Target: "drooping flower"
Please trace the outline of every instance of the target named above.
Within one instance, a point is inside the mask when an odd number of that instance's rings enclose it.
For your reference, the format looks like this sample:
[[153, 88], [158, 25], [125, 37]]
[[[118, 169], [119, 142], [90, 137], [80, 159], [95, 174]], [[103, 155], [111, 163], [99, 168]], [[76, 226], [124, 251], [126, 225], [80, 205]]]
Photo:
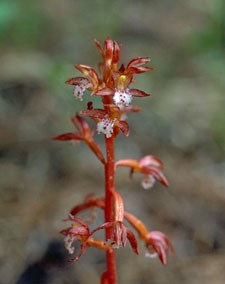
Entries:
[[112, 249], [110, 246], [106, 245], [103, 241], [94, 239], [91, 236], [90, 230], [89, 229], [86, 223], [70, 214], [68, 219], [64, 220], [66, 221], [70, 221], [72, 222], [71, 226], [61, 231], [61, 233], [65, 236], [64, 240], [66, 249], [68, 250], [69, 254], [74, 254], [75, 251], [74, 242], [79, 241], [80, 243], [80, 252], [76, 255], [70, 260], [74, 262], [78, 260], [86, 251], [87, 247], [95, 247], [102, 250], [109, 251]]
[[153, 257], [158, 256], [162, 264], [166, 265], [168, 256], [170, 251], [174, 254], [174, 250], [171, 244], [169, 239], [164, 233], [157, 231], [153, 231], [149, 232], [149, 231], [145, 225], [143, 224], [141, 220], [140, 220], [132, 214], [127, 212], [126, 211], [124, 215], [126, 219], [131, 225], [132, 225], [137, 232], [140, 238], [141, 239], [145, 242], [147, 249], [147, 251], [145, 255], [147, 257]]
[[72, 259], [72, 261], [77, 261], [86, 250], [87, 246], [86, 242], [90, 235], [90, 232], [88, 227], [83, 221], [78, 218], [76, 218], [69, 214], [69, 218], [64, 221], [70, 221], [74, 223], [69, 227], [61, 231], [61, 233], [65, 236], [64, 240], [66, 249], [67, 249], [70, 254], [73, 254], [75, 250], [73, 244], [75, 241], [79, 241], [80, 243], [81, 250], [79, 254]]
[[142, 185], [144, 189], [148, 189], [152, 187], [154, 184], [156, 180], [157, 180], [163, 184], [164, 186], [168, 186], [169, 184], [166, 178], [162, 172], [163, 167], [163, 163], [157, 158], [154, 156], [148, 155], [139, 160], [125, 159], [127, 160], [120, 160], [114, 165], [117, 167], [122, 166], [131, 168], [130, 169], [130, 175], [132, 176], [134, 172], [139, 172], [145, 175], [142, 181]]
[[157, 254], [162, 264], [166, 265], [170, 249], [171, 250], [173, 254], [174, 252], [173, 248], [167, 236], [161, 232], [157, 231], [152, 231], [148, 233], [146, 237], [146, 246], [148, 251], [146, 252], [145, 256], [148, 257], [155, 257]]

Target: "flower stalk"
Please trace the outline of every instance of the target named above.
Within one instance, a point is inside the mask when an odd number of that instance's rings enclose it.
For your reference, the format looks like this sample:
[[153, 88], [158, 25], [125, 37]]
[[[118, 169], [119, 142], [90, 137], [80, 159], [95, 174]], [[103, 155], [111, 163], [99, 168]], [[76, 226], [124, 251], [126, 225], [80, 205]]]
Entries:
[[[125, 206], [123, 198], [118, 189], [115, 188], [115, 172], [120, 167], [129, 167], [131, 178], [135, 172], [143, 175], [142, 186], [145, 189], [151, 189], [156, 181], [167, 187], [169, 184], [163, 172], [164, 165], [159, 159], [152, 155], [147, 155], [140, 159], [136, 160], [131, 158], [115, 161], [115, 139], [121, 132], [126, 138], [129, 134], [129, 126], [126, 120], [129, 114], [139, 112], [140, 108], [131, 104], [135, 98], [143, 98], [151, 95], [139, 89], [129, 88], [134, 81], [134, 76], [153, 70], [154, 69], [145, 65], [151, 60], [146, 57], [137, 57], [131, 60], [126, 66], [123, 64], [119, 65], [120, 53], [120, 44], [107, 37], [102, 48], [99, 42], [95, 39], [95, 43], [104, 61], [99, 63], [100, 72], [97, 72], [93, 67], [86, 65], [75, 65], [75, 68], [84, 75], [66, 80], [66, 83], [73, 86], [73, 95], [77, 100], [82, 101], [87, 90], [91, 92], [90, 99], [93, 96], [100, 97], [102, 102], [102, 108], [95, 108], [92, 101], [87, 102], [87, 109], [82, 110], [71, 119], [77, 131], [63, 134], [53, 137], [54, 140], [62, 141], [79, 142], [83, 141], [94, 154], [104, 167], [105, 177], [105, 190], [103, 198], [99, 198], [91, 194], [86, 197], [83, 203], [76, 205], [70, 210], [68, 219], [64, 220], [71, 223], [69, 227], [61, 231], [65, 238], [65, 246], [69, 253], [73, 255], [71, 261], [76, 262], [85, 252], [90, 246], [105, 251], [106, 255], [106, 268], [101, 277], [101, 284], [117, 284], [117, 274], [115, 254], [116, 250], [126, 246], [128, 240], [134, 253], [139, 255], [138, 243], [135, 234], [124, 223], [125, 219], [135, 232], [138, 238], [146, 244], [146, 257], [158, 256], [159, 260], [165, 265], [169, 254], [173, 249], [168, 237], [164, 234], [158, 231], [149, 231], [146, 226], [141, 220], [131, 213], [125, 210]], [[97, 208], [104, 211], [104, 222], [95, 228], [91, 228], [90, 220], [97, 218]], [[105, 156], [94, 138], [95, 132], [104, 135], [105, 147]], [[88, 222], [80, 219], [79, 214], [84, 211], [90, 211], [91, 217]], [[100, 230], [105, 230], [105, 239], [95, 239], [95, 233]], [[84, 117], [92, 119], [96, 122], [96, 127], [94, 130], [90, 128], [88, 123]], [[74, 246], [74, 242], [79, 242], [80, 246], [80, 252], [76, 253]]]
[[[111, 138], [105, 138], [106, 152], [106, 154], [105, 175], [105, 222], [112, 222], [113, 220], [113, 194], [115, 178], [115, 172], [114, 151], [114, 137], [109, 137]], [[116, 267], [115, 254], [115, 250], [110, 251], [106, 252], [106, 260], [107, 270], [106, 274], [108, 279], [108, 283], [116, 284], [117, 282]], [[112, 229], [108, 227], [105, 231], [105, 238], [106, 242], [110, 238], [112, 233]]]

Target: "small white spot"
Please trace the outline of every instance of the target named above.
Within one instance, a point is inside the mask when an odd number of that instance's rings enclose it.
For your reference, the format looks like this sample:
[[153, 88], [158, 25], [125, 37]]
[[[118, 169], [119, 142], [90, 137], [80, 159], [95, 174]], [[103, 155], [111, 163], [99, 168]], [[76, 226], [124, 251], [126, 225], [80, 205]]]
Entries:
[[149, 258], [153, 258], [157, 257], [157, 253], [156, 252], [150, 253], [151, 252], [146, 252], [145, 255], [145, 257]]
[[155, 179], [153, 175], [149, 174], [150, 175], [145, 175], [144, 180], [143, 178], [141, 185], [142, 183], [142, 187], [146, 190], [147, 190], [153, 187], [155, 183], [156, 180]]

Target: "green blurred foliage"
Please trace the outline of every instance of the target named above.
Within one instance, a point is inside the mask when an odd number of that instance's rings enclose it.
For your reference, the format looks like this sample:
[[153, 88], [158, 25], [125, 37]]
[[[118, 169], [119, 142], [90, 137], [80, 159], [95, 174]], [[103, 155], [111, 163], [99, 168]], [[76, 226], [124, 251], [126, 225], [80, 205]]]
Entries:
[[48, 24], [45, 18], [42, 16], [41, 11], [38, 11], [35, 7], [35, 2], [31, 1], [21, 1], [5, 0], [0, 3], [0, 21], [2, 30], [1, 35], [1, 44], [3, 47], [9, 45], [13, 46], [17, 46], [17, 48], [33, 48], [39, 44], [38, 40]]
[[[225, 117], [224, 113], [225, 105], [225, 95], [224, 97], [225, 83], [224, 77], [225, 71], [225, 2], [222, 0], [217, 0], [215, 1], [206, 1], [205, 5], [200, 8], [207, 12], [207, 21], [203, 29], [198, 32], [193, 34], [189, 39], [189, 44], [186, 43], [190, 53], [195, 57], [196, 66], [199, 73], [207, 76], [208, 79], [213, 81], [216, 90], [220, 91], [220, 95], [215, 98], [215, 104], [218, 104], [218, 109], [213, 120], [212, 121], [211, 126], [213, 138], [215, 142], [214, 149], [217, 149], [218, 153], [222, 152], [221, 160], [225, 154]], [[216, 96], [213, 92], [211, 96]]]

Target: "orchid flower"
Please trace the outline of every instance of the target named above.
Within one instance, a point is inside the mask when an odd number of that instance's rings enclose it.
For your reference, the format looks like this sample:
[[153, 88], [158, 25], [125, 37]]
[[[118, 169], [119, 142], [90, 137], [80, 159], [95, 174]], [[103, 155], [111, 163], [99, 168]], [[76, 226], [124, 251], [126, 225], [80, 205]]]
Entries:
[[120, 160], [115, 163], [115, 167], [129, 167], [130, 169], [130, 176], [132, 176], [134, 172], [139, 172], [145, 175], [142, 181], [142, 185], [144, 189], [148, 189], [152, 187], [154, 184], [156, 180], [157, 180], [165, 186], [168, 186], [169, 184], [166, 178], [162, 172], [163, 167], [163, 163], [160, 160], [154, 156], [148, 155], [139, 160], [125, 159], [127, 160]]

